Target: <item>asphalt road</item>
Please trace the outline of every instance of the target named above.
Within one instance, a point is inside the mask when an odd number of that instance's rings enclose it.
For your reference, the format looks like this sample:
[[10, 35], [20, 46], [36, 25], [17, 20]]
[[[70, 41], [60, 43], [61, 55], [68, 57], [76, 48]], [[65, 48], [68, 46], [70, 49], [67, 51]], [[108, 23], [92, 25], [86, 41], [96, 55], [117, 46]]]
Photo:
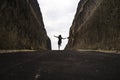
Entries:
[[77, 51], [35, 51], [33, 52], [16, 52], [6, 53], [0, 54], [0, 80], [120, 80], [120, 54], [110, 53], [95, 52], [89, 51], [81, 51], [83, 52]]

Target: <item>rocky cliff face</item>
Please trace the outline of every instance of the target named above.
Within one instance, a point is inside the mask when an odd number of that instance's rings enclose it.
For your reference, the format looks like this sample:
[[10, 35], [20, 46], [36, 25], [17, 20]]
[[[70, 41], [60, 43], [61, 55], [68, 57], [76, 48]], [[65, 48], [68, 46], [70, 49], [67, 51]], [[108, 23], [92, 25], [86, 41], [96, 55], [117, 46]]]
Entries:
[[70, 30], [70, 35], [68, 45], [67, 44], [66, 49], [100, 49], [109, 50], [113, 50], [115, 49], [120, 50], [120, 0], [81, 0], [78, 5], [78, 8], [73, 22], [72, 26]]
[[51, 49], [50, 40], [47, 35], [46, 30], [45, 30], [43, 21], [39, 6], [37, 0], [1, 0], [0, 3], [0, 49]]

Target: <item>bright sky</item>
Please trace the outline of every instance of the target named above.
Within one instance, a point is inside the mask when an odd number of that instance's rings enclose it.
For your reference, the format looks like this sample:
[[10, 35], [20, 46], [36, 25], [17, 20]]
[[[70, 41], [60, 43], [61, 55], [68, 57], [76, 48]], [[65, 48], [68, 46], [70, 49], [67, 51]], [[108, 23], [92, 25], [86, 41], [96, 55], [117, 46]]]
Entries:
[[[72, 24], [72, 22], [74, 18], [77, 8], [78, 2], [81, 0], [38, 0], [38, 2], [39, 2], [43, 17], [43, 22], [44, 20], [45, 27], [47, 31], [47, 33], [51, 40], [52, 45], [52, 49], [55, 50], [59, 49], [58, 48], [58, 44], [57, 46], [58, 39], [54, 37], [54, 35], [58, 36], [60, 33], [64, 39], [65, 38], [69, 36], [69, 30]], [[62, 44], [61, 49], [64, 49], [68, 41], [67, 39], [66, 39], [62, 41]]]

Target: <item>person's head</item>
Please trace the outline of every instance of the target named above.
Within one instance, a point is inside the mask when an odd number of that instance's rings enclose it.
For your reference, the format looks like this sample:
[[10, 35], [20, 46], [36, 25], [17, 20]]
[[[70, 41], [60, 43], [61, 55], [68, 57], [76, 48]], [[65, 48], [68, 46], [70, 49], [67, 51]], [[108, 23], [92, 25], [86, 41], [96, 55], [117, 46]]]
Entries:
[[61, 37], [61, 35], [58, 36]]

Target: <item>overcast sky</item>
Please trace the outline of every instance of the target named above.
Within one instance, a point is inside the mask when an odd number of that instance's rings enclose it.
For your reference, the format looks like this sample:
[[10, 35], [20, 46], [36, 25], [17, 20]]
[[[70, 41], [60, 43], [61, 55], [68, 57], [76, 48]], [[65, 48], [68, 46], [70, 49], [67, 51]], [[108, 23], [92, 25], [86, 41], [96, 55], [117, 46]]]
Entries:
[[[74, 15], [75, 15], [78, 3], [81, 0], [38, 0], [38, 2], [39, 2], [42, 13], [45, 26], [45, 27], [47, 31], [47, 33], [51, 40], [52, 45], [52, 49], [55, 50], [59, 49], [58, 48], [57, 42], [59, 40], [53, 36], [55, 35], [58, 36], [60, 34], [65, 38], [69, 36], [69, 30], [72, 24], [73, 18], [74, 20]], [[69, 40], [65, 39], [62, 44], [61, 49], [64, 49], [68, 41]]]

